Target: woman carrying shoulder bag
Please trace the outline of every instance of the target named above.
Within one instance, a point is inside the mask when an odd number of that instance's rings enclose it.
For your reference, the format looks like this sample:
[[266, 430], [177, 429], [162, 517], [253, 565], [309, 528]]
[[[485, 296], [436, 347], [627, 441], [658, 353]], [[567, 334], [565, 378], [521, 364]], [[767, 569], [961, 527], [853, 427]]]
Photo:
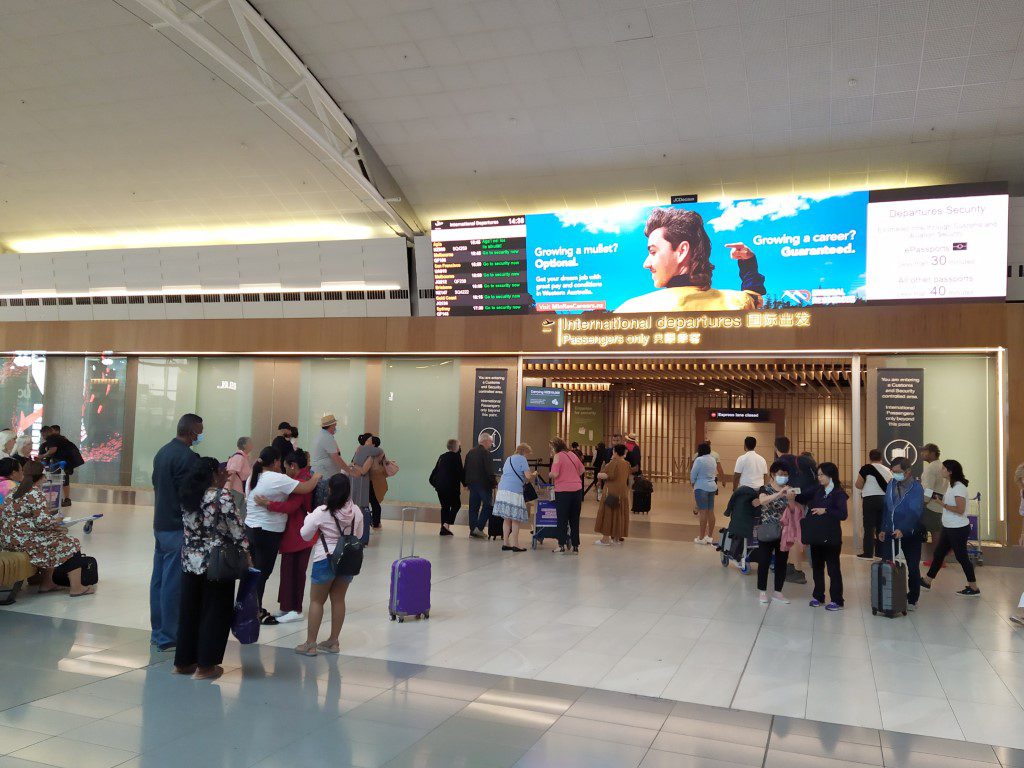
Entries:
[[[361, 546], [357, 547], [364, 531], [364, 516], [362, 510], [352, 502], [350, 478], [343, 474], [337, 474], [330, 479], [327, 502], [305, 518], [299, 535], [309, 542], [319, 530], [320, 542], [313, 550], [313, 565], [311, 573], [311, 589], [306, 641], [295, 648], [295, 652], [301, 655], [313, 657], [320, 651], [336, 655], [340, 650], [340, 636], [346, 613], [345, 601], [348, 589], [361, 562]], [[331, 603], [331, 631], [327, 640], [318, 643], [317, 639], [328, 597]], [[356, 568], [342, 557], [346, 544], [352, 544], [353, 552], [358, 551]], [[343, 546], [339, 551], [339, 541]]]
[[559, 552], [566, 554], [570, 553], [569, 544], [572, 546], [571, 553], [578, 555], [580, 540], [579, 526], [582, 503], [582, 476], [585, 471], [582, 464], [575, 454], [571, 452], [563, 439], [556, 437], [549, 442], [553, 454], [552, 465], [549, 474], [553, 481], [558, 522]]
[[537, 474], [530, 470], [528, 460], [532, 448], [524, 443], [518, 445], [515, 453], [505, 461], [498, 487], [492, 514], [503, 519], [503, 542], [502, 551], [525, 552], [525, 548], [518, 547], [518, 538], [521, 525], [529, 520], [527, 503], [537, 499], [536, 489], [532, 484]]
[[[790, 479], [786, 465], [776, 460], [769, 469], [769, 484], [762, 487], [755, 502], [761, 511], [760, 522], [753, 531], [758, 539], [758, 546], [755, 551], [758, 560], [757, 583], [760, 604], [766, 605], [772, 600], [786, 604], [790, 602], [782, 593], [787, 574], [788, 550], [783, 550], [783, 518], [790, 504], [795, 498], [799, 490], [788, 485]], [[773, 554], [775, 554], [774, 591], [770, 599], [767, 593], [768, 574]]]
[[236, 581], [250, 565], [249, 544], [230, 491], [224, 488], [228, 475], [214, 458], [203, 457], [196, 463], [180, 489], [183, 528], [182, 567], [179, 625], [173, 672], [177, 674], [191, 674], [194, 679], [214, 679], [223, 674], [222, 662], [232, 620]]
[[626, 448], [624, 444], [614, 445], [612, 458], [603, 464], [596, 478], [604, 483], [605, 495], [600, 499], [595, 524], [595, 531], [603, 537], [595, 541], [596, 546], [611, 546], [614, 541], [622, 542], [627, 537], [629, 523], [628, 480], [631, 471], [629, 463], [625, 460]]

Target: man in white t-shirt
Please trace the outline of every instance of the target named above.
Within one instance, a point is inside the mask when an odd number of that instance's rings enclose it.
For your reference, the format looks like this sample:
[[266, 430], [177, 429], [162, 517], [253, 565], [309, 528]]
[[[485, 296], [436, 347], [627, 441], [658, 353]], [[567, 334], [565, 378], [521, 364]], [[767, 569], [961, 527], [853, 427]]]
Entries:
[[857, 557], [864, 559], [872, 559], [875, 555], [877, 537], [881, 527], [885, 503], [886, 487], [893, 477], [890, 469], [883, 463], [881, 450], [873, 449], [869, 451], [869, 462], [860, 469], [854, 486], [861, 491], [863, 523], [863, 550]]
[[737, 490], [740, 486], [759, 489], [768, 484], [768, 468], [766, 460], [755, 451], [757, 443], [756, 438], [752, 436], [747, 436], [744, 441], [745, 453], [736, 459], [734, 470], [733, 481], [733, 491]]

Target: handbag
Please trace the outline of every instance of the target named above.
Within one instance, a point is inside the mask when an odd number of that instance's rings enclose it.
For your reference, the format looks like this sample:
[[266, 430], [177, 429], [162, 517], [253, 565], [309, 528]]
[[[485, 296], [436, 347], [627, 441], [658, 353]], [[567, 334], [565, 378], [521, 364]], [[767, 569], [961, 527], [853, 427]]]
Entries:
[[534, 501], [538, 499], [538, 493], [536, 487], [533, 482], [525, 480], [518, 472], [512, 464], [510, 459], [509, 466], [519, 479], [523, 481], [523, 489], [522, 493], [524, 498], [524, 502], [527, 503]]
[[261, 572], [254, 568], [249, 568], [241, 579], [233, 609], [231, 631], [240, 644], [251, 644], [256, 642], [259, 638], [260, 627], [259, 614], [260, 607], [257, 589], [261, 581]]
[[819, 545], [836, 545], [842, 542], [842, 533], [839, 521], [831, 515], [826, 514], [822, 515], [807, 514], [800, 522], [801, 530], [801, 543], [812, 546]]
[[615, 510], [619, 508], [620, 502], [618, 495], [612, 493], [608, 493], [605, 497], [604, 502], [606, 507], [611, 510]]
[[399, 471], [400, 467], [397, 463], [384, 457], [382, 461], [383, 468], [386, 476], [391, 477], [395, 476]]
[[782, 527], [780, 521], [774, 520], [772, 521], [764, 522], [754, 526], [753, 531], [754, 536], [759, 542], [772, 543], [781, 540], [782, 532]]
[[332, 513], [332, 517], [338, 530], [339, 538], [333, 553], [329, 551], [322, 535], [320, 541], [327, 556], [327, 560], [331, 569], [335, 576], [354, 576], [360, 573], [363, 560], [363, 541], [358, 537], [354, 535], [354, 517], [348, 533], [343, 533], [336, 519]]
[[[206, 561], [206, 577], [208, 581], [221, 582], [234, 581], [242, 578], [249, 571], [249, 559], [245, 548], [234, 540], [226, 541], [222, 539], [210, 549]], [[223, 513], [219, 495], [217, 501], [217, 517], [222, 517]]]

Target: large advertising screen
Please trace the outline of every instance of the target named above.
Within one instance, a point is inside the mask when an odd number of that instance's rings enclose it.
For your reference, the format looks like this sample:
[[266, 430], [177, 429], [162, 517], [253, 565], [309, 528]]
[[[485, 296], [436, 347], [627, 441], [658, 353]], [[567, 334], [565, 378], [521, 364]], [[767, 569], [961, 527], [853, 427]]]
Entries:
[[589, 210], [432, 222], [436, 305], [438, 316], [511, 313], [654, 312], [748, 310], [866, 302], [1005, 297], [1008, 220], [1006, 185], [953, 185], [949, 186], [824, 195], [797, 195], [736, 201]]

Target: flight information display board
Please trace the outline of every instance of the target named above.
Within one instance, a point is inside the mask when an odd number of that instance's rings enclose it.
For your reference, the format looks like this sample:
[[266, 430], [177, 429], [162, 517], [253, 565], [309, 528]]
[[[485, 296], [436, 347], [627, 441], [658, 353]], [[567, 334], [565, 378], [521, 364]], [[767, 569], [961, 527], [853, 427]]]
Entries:
[[1005, 298], [1009, 200], [1006, 184], [986, 183], [708, 202], [655, 206], [628, 206], [466, 220], [433, 222], [432, 231], [437, 315], [515, 313], [578, 314], [588, 312], [640, 313], [663, 312], [750, 311], [837, 304]]
[[436, 315], [441, 316], [523, 313], [528, 308], [526, 218], [517, 216], [435, 222], [431, 225], [435, 286]]

